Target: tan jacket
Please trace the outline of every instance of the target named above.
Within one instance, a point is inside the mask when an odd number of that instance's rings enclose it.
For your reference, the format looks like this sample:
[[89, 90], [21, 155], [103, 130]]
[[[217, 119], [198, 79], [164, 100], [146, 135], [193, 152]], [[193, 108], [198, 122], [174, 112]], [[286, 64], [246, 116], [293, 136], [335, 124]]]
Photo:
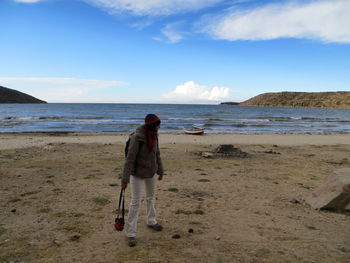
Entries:
[[158, 137], [156, 138], [154, 143], [153, 150], [149, 153], [147, 146], [147, 141], [144, 126], [140, 126], [133, 135], [131, 135], [128, 151], [124, 166], [123, 177], [122, 181], [125, 183], [129, 183], [130, 179], [130, 175], [142, 178], [152, 178], [156, 173], [163, 176], [163, 166], [161, 161], [159, 148]]

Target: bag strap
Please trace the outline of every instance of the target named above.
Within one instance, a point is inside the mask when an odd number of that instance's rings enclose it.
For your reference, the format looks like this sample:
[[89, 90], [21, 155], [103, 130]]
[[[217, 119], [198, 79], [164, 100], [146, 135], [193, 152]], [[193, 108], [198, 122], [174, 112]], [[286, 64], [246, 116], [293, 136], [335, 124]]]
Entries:
[[119, 200], [118, 211], [118, 216], [117, 214], [118, 218], [120, 214], [120, 210], [122, 204], [122, 219], [124, 219], [125, 213], [125, 189], [121, 188]]

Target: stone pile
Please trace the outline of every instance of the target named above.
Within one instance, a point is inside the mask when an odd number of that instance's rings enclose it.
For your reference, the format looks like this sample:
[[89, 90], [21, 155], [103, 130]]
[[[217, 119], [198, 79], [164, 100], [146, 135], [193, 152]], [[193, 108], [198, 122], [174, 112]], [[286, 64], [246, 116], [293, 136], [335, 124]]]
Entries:
[[232, 158], [239, 157], [241, 158], [248, 157], [248, 155], [247, 153], [242, 151], [241, 149], [237, 148], [230, 144], [224, 144], [226, 145], [221, 145], [216, 148], [213, 152], [202, 152], [201, 155], [202, 157], [209, 158]]

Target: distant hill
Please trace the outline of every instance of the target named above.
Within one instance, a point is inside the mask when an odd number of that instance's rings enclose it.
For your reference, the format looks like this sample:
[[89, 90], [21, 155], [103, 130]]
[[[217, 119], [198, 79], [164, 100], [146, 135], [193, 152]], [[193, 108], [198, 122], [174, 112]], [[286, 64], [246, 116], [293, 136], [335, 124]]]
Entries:
[[260, 106], [283, 107], [302, 107], [325, 108], [329, 108], [350, 109], [350, 92], [280, 92], [278, 93], [267, 93], [256, 96], [241, 103], [238, 105], [247, 106]]
[[0, 86], [0, 103], [4, 104], [5, 103], [31, 103], [29, 104], [36, 103], [47, 103], [47, 102], [40, 100], [34, 97], [24, 93], [11, 89]]

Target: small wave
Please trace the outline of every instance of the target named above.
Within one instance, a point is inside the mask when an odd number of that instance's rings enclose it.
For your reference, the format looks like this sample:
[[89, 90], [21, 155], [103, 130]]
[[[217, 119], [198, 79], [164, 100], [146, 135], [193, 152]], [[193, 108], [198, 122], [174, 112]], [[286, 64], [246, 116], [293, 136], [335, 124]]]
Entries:
[[325, 121], [326, 119], [317, 118], [311, 117], [302, 117], [301, 120], [312, 121]]
[[236, 124], [232, 125], [232, 127], [243, 128], [243, 127], [247, 127], [248, 125], [240, 123], [241, 124]]
[[208, 119], [203, 118], [168, 118], [167, 120], [183, 121], [204, 121]]
[[33, 120], [37, 120], [40, 118], [38, 117], [15, 117], [9, 116], [11, 117], [2, 117], [1, 120], [10, 121], [20, 121]]
[[89, 116], [85, 117], [81, 117], [81, 116], [75, 119], [88, 120], [102, 120], [105, 118], [103, 117], [87, 117]]
[[1, 117], [0, 120], [10, 121], [14, 120], [14, 121], [18, 120], [20, 121], [43, 120], [55, 120], [62, 119], [62, 117], [56, 116], [32, 116], [28, 117], [18, 116], [10, 116], [6, 117]]
[[39, 117], [35, 117], [38, 118], [40, 120], [55, 120], [62, 119], [62, 117], [56, 116], [43, 116]]
[[246, 126], [257, 127], [270, 127], [270, 125], [258, 124], [254, 125], [248, 125]]
[[79, 123], [84, 125], [95, 124], [100, 125], [98, 124], [113, 123], [117, 122], [114, 120], [104, 119], [106, 120], [96, 119], [72, 119], [74, 120], [69, 120], [70, 123]]
[[164, 126], [166, 127], [162, 127], [162, 129], [173, 130], [183, 130], [183, 128], [182, 127], [172, 126]]
[[254, 118], [256, 119], [240, 119], [237, 121], [246, 122], [270, 122], [270, 119], [258, 119]]
[[206, 123], [202, 125], [196, 125], [196, 126], [211, 127], [226, 127], [231, 125], [229, 124], [225, 123], [227, 124], [221, 123], [223, 124], [211, 123]]

